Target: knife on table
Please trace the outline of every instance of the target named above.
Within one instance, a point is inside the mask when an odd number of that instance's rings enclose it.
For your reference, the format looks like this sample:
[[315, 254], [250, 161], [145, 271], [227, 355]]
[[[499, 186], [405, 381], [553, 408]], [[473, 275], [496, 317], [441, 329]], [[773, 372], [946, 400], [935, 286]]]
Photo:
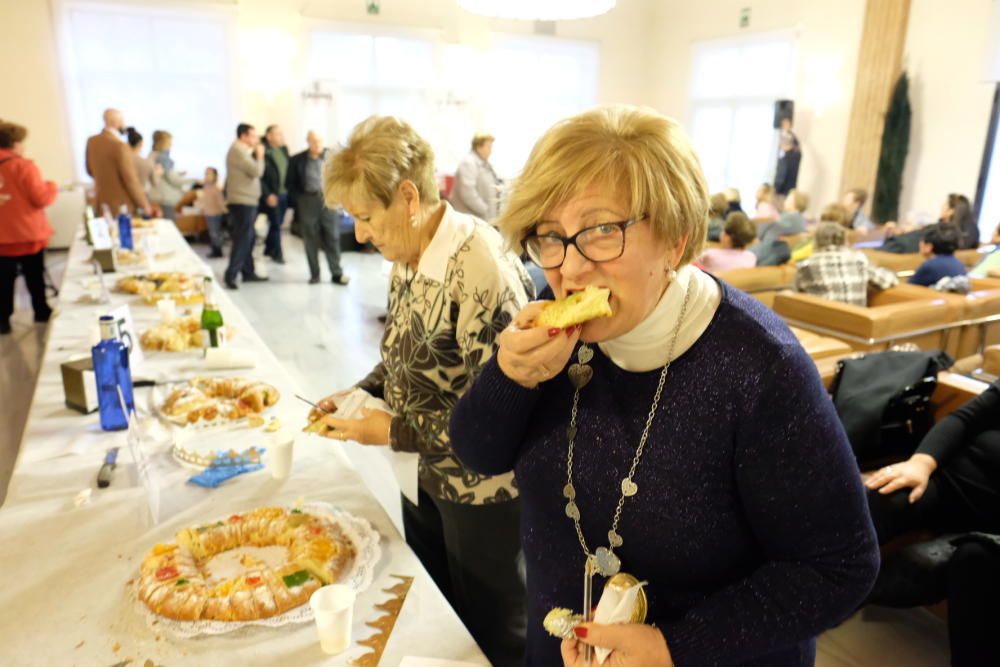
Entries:
[[99, 471], [97, 479], [97, 484], [98, 488], [106, 488], [110, 486], [113, 473], [116, 467], [116, 461], [119, 447], [113, 447], [107, 451], [104, 462]]

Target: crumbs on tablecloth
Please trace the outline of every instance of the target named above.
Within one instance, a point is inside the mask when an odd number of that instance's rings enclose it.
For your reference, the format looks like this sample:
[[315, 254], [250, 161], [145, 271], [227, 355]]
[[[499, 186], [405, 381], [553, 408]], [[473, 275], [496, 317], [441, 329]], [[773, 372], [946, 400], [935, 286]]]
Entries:
[[78, 649], [84, 645], [85, 641], [86, 640], [82, 640], [73, 648]]
[[121, 647], [120, 643], [116, 642], [115, 642], [112, 647], [113, 652], [118, 652], [121, 648]]

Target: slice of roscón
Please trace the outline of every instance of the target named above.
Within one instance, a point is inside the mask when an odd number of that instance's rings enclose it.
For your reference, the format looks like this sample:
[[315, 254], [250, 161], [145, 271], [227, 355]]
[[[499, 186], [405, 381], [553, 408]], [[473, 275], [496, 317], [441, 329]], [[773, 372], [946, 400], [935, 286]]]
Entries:
[[536, 326], [555, 328], [567, 328], [594, 319], [604, 317], [609, 317], [613, 314], [608, 301], [610, 294], [610, 289], [589, 286], [582, 291], [574, 293], [562, 299], [547, 303], [536, 319]]

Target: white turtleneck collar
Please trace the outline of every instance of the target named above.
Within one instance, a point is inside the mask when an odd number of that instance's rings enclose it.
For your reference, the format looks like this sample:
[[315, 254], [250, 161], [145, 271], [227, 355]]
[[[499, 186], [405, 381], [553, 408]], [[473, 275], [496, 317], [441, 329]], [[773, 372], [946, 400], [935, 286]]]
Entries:
[[684, 318], [679, 327], [671, 361], [685, 353], [707, 329], [721, 302], [721, 288], [715, 280], [698, 268], [689, 265], [680, 269], [652, 312], [633, 329], [619, 337], [598, 343], [599, 348], [611, 361], [624, 370], [632, 372], [647, 372], [664, 366], [667, 362], [671, 339], [687, 292], [691, 292]]

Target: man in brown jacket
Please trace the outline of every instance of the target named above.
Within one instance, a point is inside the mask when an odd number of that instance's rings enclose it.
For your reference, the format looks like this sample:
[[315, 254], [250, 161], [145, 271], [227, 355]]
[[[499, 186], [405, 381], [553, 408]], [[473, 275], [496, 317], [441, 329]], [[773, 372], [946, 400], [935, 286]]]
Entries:
[[118, 135], [125, 127], [122, 113], [115, 109], [107, 109], [103, 116], [105, 127], [101, 133], [88, 138], [86, 149], [86, 171], [94, 180], [97, 209], [106, 203], [114, 215], [124, 203], [133, 214], [139, 208], [156, 217], [162, 215], [158, 208], [150, 204], [140, 183], [135, 168], [133, 155], [126, 143], [120, 140]]

